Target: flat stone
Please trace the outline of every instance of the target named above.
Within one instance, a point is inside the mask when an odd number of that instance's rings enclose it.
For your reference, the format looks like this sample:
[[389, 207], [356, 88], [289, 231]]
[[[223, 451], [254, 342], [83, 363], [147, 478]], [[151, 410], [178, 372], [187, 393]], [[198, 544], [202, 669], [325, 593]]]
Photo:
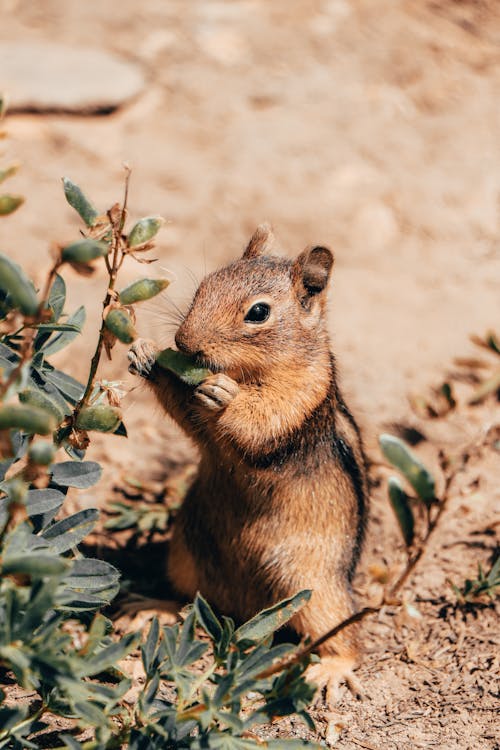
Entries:
[[2, 42], [0, 46], [0, 89], [6, 93], [10, 112], [61, 112], [81, 114], [107, 113], [116, 109], [140, 93], [145, 85], [144, 75], [140, 67], [104, 51], [49, 42], [10, 43]]

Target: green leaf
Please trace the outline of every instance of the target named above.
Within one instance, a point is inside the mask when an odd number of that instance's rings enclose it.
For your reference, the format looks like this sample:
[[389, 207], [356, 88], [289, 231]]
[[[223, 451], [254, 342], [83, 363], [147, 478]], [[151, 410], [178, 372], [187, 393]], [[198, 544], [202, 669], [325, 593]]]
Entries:
[[180, 379], [188, 385], [195, 386], [199, 384], [212, 374], [210, 370], [197, 366], [192, 358], [178, 351], [168, 348], [159, 353], [156, 358], [156, 361], [159, 366], [172, 372]]
[[414, 455], [402, 441], [392, 435], [382, 434], [379, 439], [382, 452], [389, 462], [399, 469], [414, 489], [419, 497], [426, 503], [431, 503], [435, 498], [435, 480], [427, 469]]
[[62, 506], [65, 498], [64, 494], [57, 490], [53, 489], [35, 489], [28, 491], [26, 501], [26, 509], [35, 527], [35, 531], [39, 531], [46, 527], [52, 520]]
[[[78, 336], [81, 332], [86, 319], [85, 307], [80, 306], [72, 316], [68, 317], [67, 324], [73, 328], [60, 333], [49, 340], [50, 341], [41, 348], [45, 356], [51, 355], [59, 351], [65, 347]], [[69, 378], [69, 376], [64, 377]]]
[[107, 722], [106, 716], [103, 710], [95, 703], [88, 701], [86, 702], [76, 702], [74, 705], [74, 709], [78, 717], [79, 724], [84, 723], [93, 726], [104, 726]]
[[60, 575], [66, 571], [71, 563], [63, 558], [47, 554], [33, 554], [25, 555], [16, 557], [12, 556], [4, 560], [2, 567], [2, 571], [3, 575], [14, 574], [23, 574], [28, 575], [34, 579], [42, 578], [48, 576], [56, 576]]
[[139, 704], [142, 717], [147, 717], [152, 711], [154, 707], [154, 703], [160, 686], [160, 677], [158, 673], [151, 675], [151, 679], [142, 692], [139, 697]]
[[236, 630], [234, 637], [236, 642], [244, 640], [259, 641], [265, 638], [287, 623], [293, 616], [297, 612], [309, 601], [312, 593], [311, 590], [304, 590], [292, 597], [286, 599], [267, 609], [259, 613], [246, 623]]
[[87, 238], [73, 243], [63, 248], [61, 256], [64, 262], [75, 263], [81, 263], [86, 264], [101, 257], [107, 256], [109, 252], [109, 245], [104, 241]]
[[49, 333], [56, 332], [70, 332], [81, 333], [81, 328], [76, 325], [68, 323], [47, 323], [45, 324], [40, 324], [36, 325], [36, 329], [42, 333], [49, 332]]
[[50, 526], [42, 533], [42, 537], [49, 543], [52, 550], [60, 554], [69, 550], [78, 545], [92, 530], [98, 518], [99, 514], [97, 510], [87, 508], [57, 522]]
[[128, 243], [129, 247], [135, 247], [151, 240], [157, 233], [164, 223], [164, 218], [157, 216], [155, 217], [147, 217], [142, 219], [135, 224], [128, 236]]
[[500, 585], [500, 553], [496, 558], [488, 574], [487, 573], [487, 578], [488, 586], [492, 586], [496, 587]]
[[98, 212], [86, 197], [80, 188], [68, 178], [64, 177], [63, 180], [63, 188], [66, 199], [70, 206], [75, 209], [88, 227], [92, 227], [94, 224], [98, 216]]
[[49, 306], [52, 311], [52, 318], [53, 322], [57, 322], [62, 314], [64, 308], [66, 297], [66, 287], [64, 279], [57, 273], [50, 290], [48, 301]]
[[64, 397], [68, 402], [74, 405], [81, 399], [84, 393], [85, 389], [84, 385], [65, 373], [55, 369], [47, 363], [44, 363], [42, 372], [47, 381], [51, 383]]
[[497, 337], [494, 332], [489, 332], [486, 336], [486, 342], [488, 347], [495, 353], [500, 355], [500, 341]]
[[0, 288], [7, 292], [12, 302], [14, 307], [19, 308], [23, 314], [31, 317], [35, 316], [38, 310], [38, 301], [35, 289], [31, 281], [20, 267], [4, 254], [0, 253]]
[[86, 489], [96, 484], [101, 479], [102, 469], [98, 463], [90, 461], [84, 461], [80, 462], [72, 461], [68, 461], [55, 464], [52, 468], [52, 481], [60, 486], [67, 487], [72, 487], [80, 489]]
[[45, 393], [38, 389], [28, 388], [18, 393], [18, 395], [20, 402], [28, 407], [34, 407], [42, 410], [48, 413], [54, 419], [56, 424], [62, 422], [66, 414], [60, 407], [58, 403]]
[[132, 283], [122, 290], [119, 294], [119, 299], [122, 305], [129, 305], [155, 297], [169, 285], [170, 281], [167, 279], [153, 278], [155, 279], [143, 278]]
[[276, 661], [282, 658], [290, 652], [290, 644], [282, 644], [269, 648], [265, 643], [261, 643], [259, 647], [249, 652], [242, 663], [238, 665], [237, 670], [238, 671], [239, 683], [238, 687], [241, 689], [241, 683], [246, 680], [256, 675], [269, 667]]
[[55, 599], [55, 594], [58, 584], [58, 577], [50, 577], [32, 587], [30, 599], [25, 611], [24, 616], [18, 624], [17, 622], [14, 636], [21, 641], [31, 637], [31, 633], [42, 623], [48, 611], [53, 607]]
[[135, 649], [140, 640], [140, 633], [130, 633], [123, 636], [120, 641], [112, 644], [101, 650], [94, 656], [86, 660], [81, 666], [78, 672], [81, 677], [85, 677], [92, 676], [115, 666], [118, 661], [122, 659]]
[[0, 195], [0, 216], [7, 215], [12, 213], [18, 209], [24, 202], [24, 197], [16, 195], [3, 194], [5, 195]]
[[180, 668], [190, 665], [198, 661], [208, 648], [208, 644], [200, 641], [194, 637], [195, 611], [193, 607], [180, 628], [180, 633], [179, 642], [173, 660], [174, 665]]
[[395, 477], [390, 477], [388, 483], [389, 499], [394, 512], [400, 527], [406, 546], [411, 546], [414, 538], [414, 519], [412, 510], [407, 496], [399, 480]]
[[64, 584], [66, 587], [76, 589], [80, 591], [90, 591], [97, 592], [112, 588], [116, 585], [120, 577], [119, 571], [113, 566], [105, 561], [91, 558], [80, 558], [74, 560], [72, 568], [70, 572], [64, 579]]
[[198, 620], [200, 624], [211, 638], [216, 642], [221, 638], [223, 631], [221, 624], [210, 606], [202, 596], [198, 593], [196, 596], [193, 606]]
[[160, 639], [159, 619], [155, 616], [151, 622], [148, 635], [145, 644], [141, 648], [141, 655], [145, 673], [147, 677], [151, 677], [153, 674], [153, 668], [157, 667], [154, 660], [158, 647]]

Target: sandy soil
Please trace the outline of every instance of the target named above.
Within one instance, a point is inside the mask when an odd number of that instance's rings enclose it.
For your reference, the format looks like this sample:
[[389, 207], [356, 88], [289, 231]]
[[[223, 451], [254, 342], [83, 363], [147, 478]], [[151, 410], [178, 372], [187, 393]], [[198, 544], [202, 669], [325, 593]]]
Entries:
[[[473, 386], [459, 383], [460, 407], [446, 418], [424, 422], [411, 411], [406, 396], [442, 383], [456, 357], [475, 353], [467, 337], [498, 325], [500, 272], [499, 219], [500, 181], [500, 6], [493, 0], [295, 0], [182, 1], [172, 0], [123, 0], [120, 4], [49, 0], [33, 4], [2, 0], [0, 41], [52, 39], [115, 52], [142, 65], [149, 82], [141, 97], [109, 117], [11, 115], [9, 153], [24, 163], [13, 187], [28, 199], [18, 217], [1, 223], [1, 245], [41, 279], [49, 243], [76, 237], [76, 218], [61, 196], [60, 177], [68, 174], [104, 209], [121, 196], [124, 160], [133, 167], [130, 207], [133, 218], [158, 212], [170, 220], [158, 243], [159, 266], [176, 275], [168, 298], [184, 306], [194, 290], [194, 279], [236, 256], [259, 221], [272, 221], [285, 253], [293, 255], [312, 241], [331, 245], [337, 256], [329, 325], [345, 389], [366, 434], [371, 456], [378, 459], [374, 437], [394, 421], [419, 427], [428, 439], [416, 449], [435, 466], [438, 447], [457, 453], [500, 420], [494, 398], [475, 408], [464, 406]], [[499, 511], [498, 453], [486, 445], [461, 477], [444, 523], [407, 593], [421, 602], [422, 620], [410, 623], [388, 610], [366, 627], [367, 657], [360, 673], [369, 698], [359, 705], [346, 697], [338, 709], [338, 736], [330, 730], [329, 741], [343, 748], [453, 748], [481, 750], [500, 747], [494, 723], [498, 694], [498, 640], [493, 609], [461, 615], [445, 604], [453, 599], [444, 579], [459, 581], [474, 574], [477, 561], [487, 564], [495, 547], [494, 513]], [[190, 450], [143, 390], [135, 388], [124, 400], [130, 439], [99, 439], [91, 451], [109, 459], [106, 478], [97, 494], [81, 493], [75, 502], [105, 506], [111, 483], [124, 473], [163, 480], [172, 467], [190, 460]], [[358, 584], [364, 598], [376, 595], [368, 570], [373, 562], [395, 565], [401, 561], [394, 522], [387, 507], [384, 486], [374, 490], [371, 530]], [[91, 283], [69, 272], [66, 276], [72, 308], [85, 301], [89, 312], [86, 333], [62, 359], [76, 377], [85, 378], [81, 365], [93, 349], [105, 279], [99, 273]], [[169, 301], [150, 306], [139, 316], [139, 331], [167, 345], [172, 339]], [[101, 374], [107, 378], [125, 378], [128, 388], [136, 385], [126, 373], [125, 349], [120, 349]], [[124, 283], [143, 271], [132, 264], [123, 274]], [[295, 725], [280, 731], [298, 733]]]

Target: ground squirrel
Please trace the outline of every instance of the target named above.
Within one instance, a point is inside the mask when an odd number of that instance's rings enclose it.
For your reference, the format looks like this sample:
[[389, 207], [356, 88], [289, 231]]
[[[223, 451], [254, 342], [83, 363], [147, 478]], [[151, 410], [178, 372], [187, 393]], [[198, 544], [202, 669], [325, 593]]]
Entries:
[[[196, 387], [190, 387], [154, 363], [158, 348], [150, 341], [138, 340], [129, 351], [130, 371], [145, 377], [166, 411], [196, 443], [201, 455], [199, 470], [176, 519], [168, 560], [168, 576], [179, 593], [192, 599], [198, 590], [220, 611], [243, 621], [258, 611], [306, 588], [313, 590], [311, 600], [290, 623], [297, 633], [315, 639], [353, 613], [350, 584], [359, 555], [367, 510], [367, 474], [359, 430], [340, 393], [326, 326], [326, 290], [333, 263], [332, 253], [325, 247], [309, 247], [292, 261], [269, 254], [272, 235], [266, 224], [256, 229], [241, 259], [207, 276], [197, 290], [192, 303], [174, 338], [178, 348], [214, 373]], [[320, 683], [334, 687], [342, 678], [349, 681], [358, 653], [356, 627], [350, 627], [320, 647], [321, 664], [313, 665], [311, 677]]]

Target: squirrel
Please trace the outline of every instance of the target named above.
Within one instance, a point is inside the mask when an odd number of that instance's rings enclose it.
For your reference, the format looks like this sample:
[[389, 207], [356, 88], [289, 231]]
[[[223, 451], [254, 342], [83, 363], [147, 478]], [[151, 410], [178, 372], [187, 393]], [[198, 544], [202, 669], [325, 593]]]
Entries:
[[[360, 553], [367, 514], [368, 494], [367, 468], [360, 432], [340, 393], [326, 325], [327, 287], [334, 260], [329, 248], [317, 246], [307, 248], [293, 261], [270, 254], [273, 236], [269, 225], [259, 225], [240, 259], [204, 277], [174, 338], [178, 349], [214, 373], [194, 388], [154, 362], [159, 350], [152, 341], [138, 339], [129, 350], [130, 371], [145, 378], [165, 410], [198, 446], [201, 457], [198, 472], [175, 520], [167, 567], [168, 578], [179, 594], [192, 600], [198, 590], [220, 611], [241, 621], [303, 589], [312, 589], [311, 599], [289, 623], [298, 635], [316, 639], [354, 613], [350, 585]], [[309, 667], [311, 679], [328, 688], [329, 701], [344, 679], [353, 691], [356, 681], [351, 672], [358, 662], [359, 650], [357, 625], [350, 625], [317, 649], [322, 662]]]

